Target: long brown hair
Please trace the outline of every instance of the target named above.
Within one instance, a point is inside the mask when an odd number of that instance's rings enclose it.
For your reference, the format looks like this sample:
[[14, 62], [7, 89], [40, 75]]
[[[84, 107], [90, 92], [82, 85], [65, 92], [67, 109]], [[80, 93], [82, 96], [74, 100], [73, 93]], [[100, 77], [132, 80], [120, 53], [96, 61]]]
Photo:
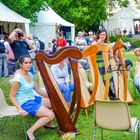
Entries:
[[106, 33], [106, 37], [104, 43], [108, 43], [109, 41], [108, 40], [108, 36], [107, 32], [103, 27], [101, 30], [100, 28], [97, 32], [97, 37], [96, 38], [97, 40], [101, 38], [99, 38], [100, 33], [105, 32]]
[[32, 58], [28, 55], [21, 55], [18, 60], [18, 68], [17, 69], [21, 68], [20, 67], [20, 64], [24, 64], [23, 63], [25, 59], [26, 58], [30, 58], [30, 59]]

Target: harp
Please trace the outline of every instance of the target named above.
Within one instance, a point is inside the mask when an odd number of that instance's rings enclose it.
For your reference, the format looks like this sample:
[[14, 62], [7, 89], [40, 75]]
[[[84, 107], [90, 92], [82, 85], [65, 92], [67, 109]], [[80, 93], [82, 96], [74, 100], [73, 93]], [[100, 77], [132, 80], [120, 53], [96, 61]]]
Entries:
[[[71, 132], [78, 133], [78, 131], [75, 126], [80, 110], [81, 93], [80, 88], [80, 83], [78, 71], [78, 65], [77, 63], [78, 61], [82, 56], [81, 52], [75, 47], [66, 47], [58, 50], [54, 55], [50, 56], [48, 56], [45, 52], [41, 51], [36, 55], [35, 59], [41, 76], [46, 90], [50, 99], [52, 106], [54, 112], [60, 129], [60, 134]], [[62, 61], [67, 58], [68, 58], [70, 64], [73, 72], [74, 82], [74, 90], [72, 100], [70, 107], [68, 107], [62, 94], [58, 87], [58, 86], [50, 70], [48, 65], [51, 64], [56, 64]], [[74, 115], [73, 112], [75, 103], [77, 104], [77, 108]]]
[[[116, 42], [113, 48], [113, 54], [115, 55], [117, 52], [118, 56], [119, 60], [120, 60], [119, 64], [121, 68], [121, 72], [120, 73], [122, 74], [119, 74], [119, 69], [117, 68], [114, 69], [118, 69], [118, 72], [117, 70], [113, 70], [114, 68], [112, 68], [112, 70], [114, 82], [115, 88], [116, 98], [120, 99], [121, 100], [129, 102], [127, 103], [132, 103], [133, 101], [133, 100], [127, 86], [127, 77], [125, 64], [123, 56], [122, 47], [123, 49], [123, 44], [122, 40], [120, 40]], [[116, 62], [114, 58], [111, 58], [110, 61], [111, 61], [111, 65], [112, 67], [115, 66], [113, 67], [117, 66]]]
[[82, 69], [84, 68], [79, 68], [78, 72], [79, 71], [80, 82], [81, 86], [81, 102], [80, 106], [83, 110], [84, 108], [84, 110], [86, 114], [87, 119], [88, 117], [88, 110], [87, 109], [91, 106], [93, 105], [93, 101], [91, 104], [88, 103], [90, 99], [91, 95], [90, 96], [90, 92], [92, 85], [93, 84], [89, 82], [87, 77], [87, 73], [86, 70]]
[[[82, 54], [83, 57], [87, 57], [88, 59], [91, 71], [93, 87], [92, 93], [89, 101], [87, 102], [90, 104], [96, 99], [101, 99], [108, 100], [108, 95], [110, 82], [109, 79], [110, 81], [108, 70], [107, 72], [109, 65], [109, 60], [108, 62], [109, 58], [108, 55], [110, 50], [110, 46], [108, 44], [104, 43], [100, 44], [93, 45], [87, 48]], [[102, 52], [104, 62], [105, 66], [106, 78], [106, 83], [104, 86], [104, 83], [100, 74], [99, 71], [96, 61], [96, 56], [97, 52]]]
[[[93, 101], [90, 99], [93, 98], [93, 95], [90, 94], [89, 89], [91, 87], [93, 88], [92, 90], [92, 94], [95, 94], [96, 92], [97, 86], [92, 87], [94, 86], [91, 85], [93, 84], [89, 82], [87, 78], [86, 72], [83, 68], [79, 68], [79, 73], [81, 88], [81, 102], [80, 107], [85, 110], [86, 116], [88, 119], [88, 113], [87, 109], [91, 106], [93, 106]], [[96, 56], [97, 46], [93, 47], [95, 48], [89, 50], [89, 51], [92, 55], [94, 59], [95, 60], [96, 60]], [[96, 63], [94, 64], [95, 68], [95, 74], [98, 76], [96, 72], [97, 71], [96, 68]], [[87, 57], [85, 56], [87, 55], [83, 56], [83, 57]]]

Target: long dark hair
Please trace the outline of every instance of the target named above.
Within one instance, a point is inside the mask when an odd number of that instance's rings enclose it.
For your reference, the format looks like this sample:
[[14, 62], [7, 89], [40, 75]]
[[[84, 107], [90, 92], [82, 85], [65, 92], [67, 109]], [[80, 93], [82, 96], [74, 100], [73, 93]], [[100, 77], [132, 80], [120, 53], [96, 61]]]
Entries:
[[102, 28], [103, 29], [99, 29], [97, 32], [97, 37], [96, 37], [98, 41], [100, 33], [105, 32], [106, 33], [106, 37], [104, 43], [108, 43], [108, 35], [106, 29]]
[[20, 68], [20, 64], [24, 64], [23, 63], [25, 59], [26, 58], [30, 58], [30, 59], [32, 58], [28, 55], [21, 55], [18, 60], [18, 70]]

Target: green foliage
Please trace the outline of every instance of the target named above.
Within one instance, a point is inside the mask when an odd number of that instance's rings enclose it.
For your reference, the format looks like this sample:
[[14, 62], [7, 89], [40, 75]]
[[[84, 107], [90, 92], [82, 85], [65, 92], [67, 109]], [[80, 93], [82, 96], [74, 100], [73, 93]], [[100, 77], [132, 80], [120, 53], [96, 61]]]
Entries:
[[131, 38], [127, 36], [125, 37], [121, 35], [117, 35], [113, 36], [114, 35], [110, 36], [109, 37], [109, 41], [111, 42], [115, 42], [119, 40], [120, 39], [124, 42], [130, 42], [131, 43], [132, 42], [132, 38]]
[[[35, 12], [38, 12], [42, 6], [43, 5], [47, 3], [49, 5], [61, 16], [66, 20], [71, 22], [75, 24], [77, 30], [81, 30], [88, 31], [93, 29], [94, 28], [98, 28], [98, 26], [100, 23], [100, 21], [103, 21], [107, 19], [108, 14], [107, 9], [113, 8], [116, 1], [116, 0], [73, 0], [2, 0], [0, 1], [16, 12], [25, 17], [31, 19], [31, 20], [33, 23], [37, 21], [36, 15]], [[124, 5], [121, 3], [124, 3], [128, 0], [118, 0], [120, 5]]]
[[91, 0], [82, 0], [78, 1], [68, 0], [57, 0], [53, 1], [49, 0], [48, 3], [57, 13], [65, 19], [75, 24], [76, 28], [79, 30], [88, 30], [88, 28], [94, 25], [98, 25], [99, 24], [101, 19], [104, 20], [107, 18], [106, 6], [106, 1], [102, 0], [95, 1]]
[[[116, 0], [76, 0], [78, 1], [72, 0], [48, 0], [47, 3], [60, 15], [65, 19], [75, 24], [76, 28], [76, 29], [81, 30], [88, 31], [93, 28], [100, 24], [100, 21], [102, 21], [106, 20], [109, 13], [106, 11], [108, 11], [107, 9], [113, 8], [115, 4]], [[119, 4], [123, 4], [120, 2], [128, 1], [126, 0], [119, 0]]]
[[132, 46], [135, 46], [136, 48], [140, 47], [140, 40], [134, 40], [131, 42]]
[[128, 0], [119, 0], [119, 3], [120, 7], [128, 7], [126, 6], [130, 3], [129, 2]]
[[36, 15], [34, 13], [40, 10], [40, 7], [44, 4], [45, 0], [2, 0], [0, 1], [14, 11], [25, 17], [31, 19], [34, 23], [36, 20]]
[[109, 36], [109, 41], [111, 42], [115, 42], [119, 40], [120, 39], [124, 42], [130, 42], [132, 46], [134, 46], [136, 48], [140, 47], [140, 39], [136, 38], [131, 38], [128, 36], [125, 37], [121, 35], [114, 35], [116, 36], [111, 35], [113, 36]]

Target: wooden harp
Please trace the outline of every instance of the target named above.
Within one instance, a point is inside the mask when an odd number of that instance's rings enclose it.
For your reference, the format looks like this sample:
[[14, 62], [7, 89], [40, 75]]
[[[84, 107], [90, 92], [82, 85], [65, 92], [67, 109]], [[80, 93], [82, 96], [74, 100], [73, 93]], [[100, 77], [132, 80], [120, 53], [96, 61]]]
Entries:
[[[118, 74], [117, 70], [113, 71], [112, 70], [114, 82], [115, 87], [116, 97], [121, 100], [126, 101], [129, 103], [132, 103], [133, 101], [133, 100], [130, 93], [129, 92], [127, 85], [127, 79], [126, 68], [123, 56], [123, 50], [122, 52], [123, 46], [123, 42], [122, 40], [118, 40], [113, 47], [113, 51], [114, 57], [117, 52], [118, 56], [118, 57], [120, 61], [119, 64], [121, 66], [122, 70], [121, 69], [121, 74], [118, 75]], [[111, 63], [111, 66], [115, 66], [117, 65], [115, 59], [113, 58], [110, 59]], [[118, 79], [119, 81], [119, 86], [118, 83]]]
[[[82, 55], [78, 48], [72, 47], [67, 47], [65, 48], [59, 49], [54, 55], [50, 56], [45, 53], [46, 52], [41, 51], [36, 55], [35, 59], [42, 78], [44, 84], [52, 105], [53, 110], [55, 114], [60, 130], [60, 132], [61, 134], [69, 132], [73, 132], [77, 133], [77, 130], [75, 126], [80, 110], [81, 93], [80, 88], [80, 84], [78, 70], [78, 61], [76, 61], [82, 57]], [[62, 61], [67, 58], [68, 58], [70, 64], [73, 72], [74, 80], [74, 91], [71, 104], [70, 107], [68, 107], [62, 94], [58, 87], [56, 82], [53, 77], [51, 72], [48, 66], [48, 64], [56, 64]], [[73, 114], [74, 107], [75, 103], [77, 104], [77, 108], [74, 115]]]
[[[109, 65], [108, 58], [108, 54], [110, 50], [110, 46], [108, 44], [104, 43], [100, 44], [93, 45], [87, 48], [82, 54], [83, 57], [87, 57], [89, 62], [89, 64], [91, 71], [93, 87], [92, 93], [90, 98], [89, 103], [90, 104], [96, 99], [101, 99], [108, 100], [109, 84], [109, 73], [107, 72]], [[101, 51], [102, 53], [105, 66], [106, 74], [106, 85], [104, 85], [102, 78], [99, 72], [96, 60], [96, 56], [97, 52], [98, 52]]]

